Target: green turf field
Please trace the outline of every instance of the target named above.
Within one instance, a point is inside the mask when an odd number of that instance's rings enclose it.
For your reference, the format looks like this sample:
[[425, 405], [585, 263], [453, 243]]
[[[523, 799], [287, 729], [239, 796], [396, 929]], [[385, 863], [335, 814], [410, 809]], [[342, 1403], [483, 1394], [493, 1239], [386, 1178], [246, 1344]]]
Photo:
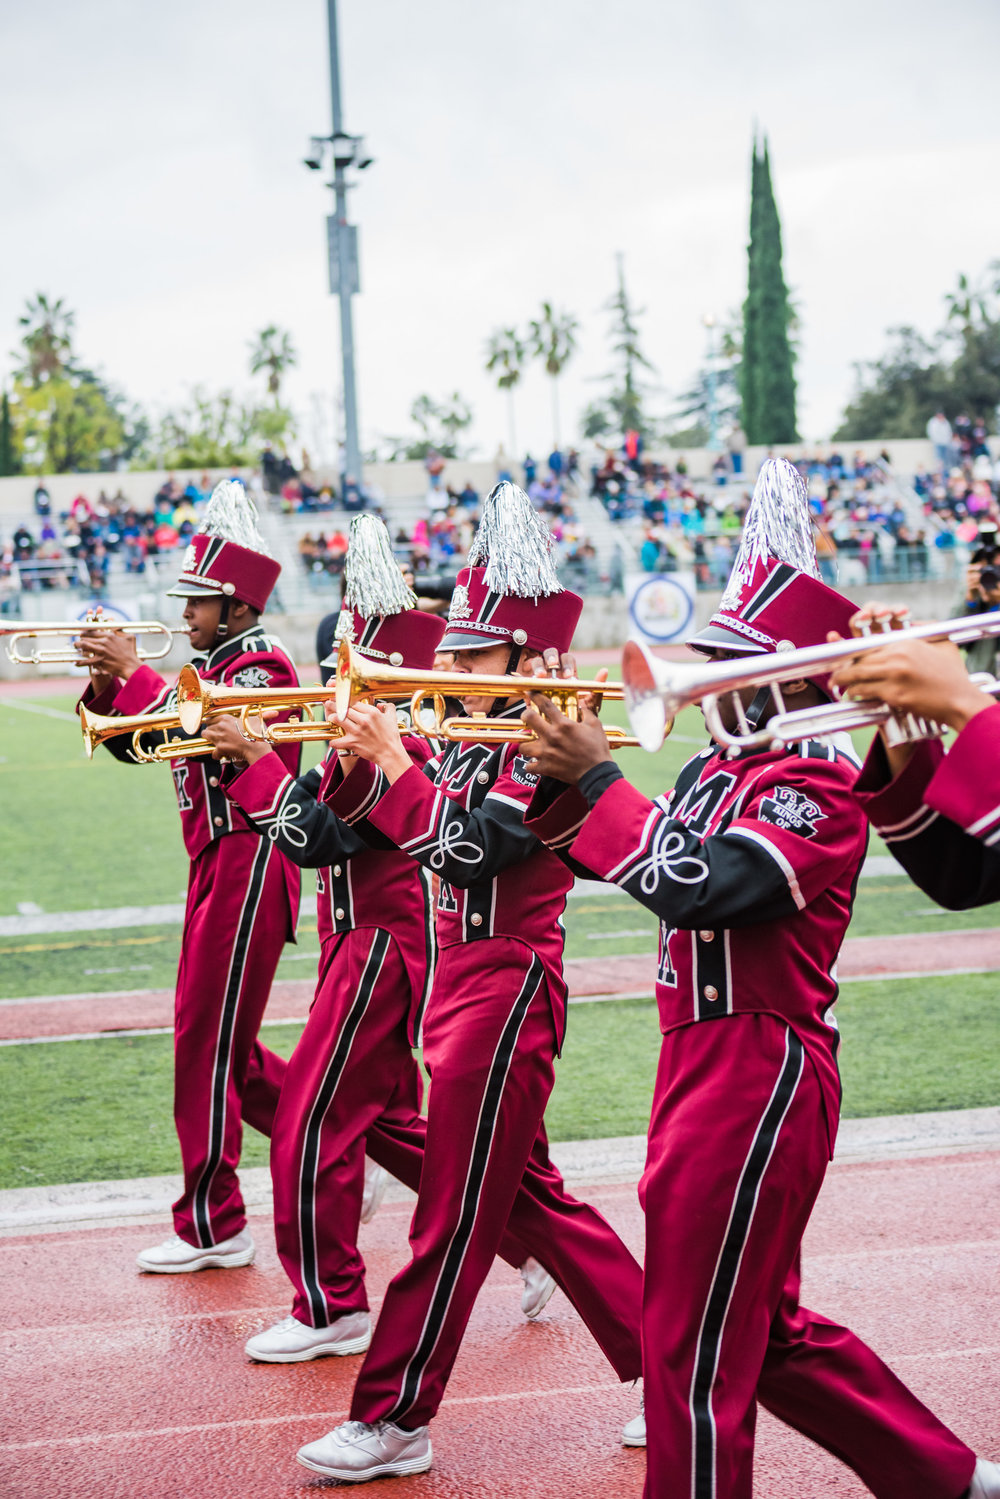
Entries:
[[[187, 872], [168, 767], [124, 767], [100, 750], [92, 763], [84, 759], [71, 697], [0, 698], [0, 796], [3, 800], [6, 856], [0, 869], [0, 917], [17, 915], [19, 907], [51, 913], [182, 903]], [[155, 1036], [0, 1048], [0, 1082], [8, 1128], [0, 1162], [0, 1187], [175, 1171], [178, 1159], [170, 1117], [170, 1038]], [[844, 1036], [845, 1112], [851, 1116], [996, 1103], [995, 1059], [1000, 1028], [993, 977], [976, 976], [846, 985], [837, 1009]], [[554, 1139], [590, 1138], [644, 1130], [658, 1042], [652, 1001], [573, 1006], [569, 1039], [547, 1118]], [[180, 925], [165, 924], [0, 937], [0, 1000], [22, 996], [172, 987], [178, 957]], [[851, 934], [867, 936], [996, 926], [1000, 906], [962, 913], [942, 912], [902, 874], [861, 879]], [[611, 888], [568, 901], [567, 956], [608, 958], [656, 950], [656, 922], [651, 914]], [[658, 756], [626, 750], [617, 757], [626, 775], [648, 795], [663, 791], [705, 736], [699, 713], [689, 709]], [[310, 980], [318, 953], [314, 924], [304, 920], [298, 946], [286, 948], [278, 976]], [[268, 1028], [267, 1042], [286, 1052], [294, 1043], [294, 1028]], [[250, 1131], [246, 1160], [265, 1162], [266, 1145]], [[608, 704], [607, 717], [621, 721], [621, 705]]]
[[[156, 1035], [0, 1048], [0, 1094], [5, 1100], [5, 1127], [0, 1152], [0, 1188], [163, 1174], [180, 1169], [171, 1118], [172, 1056], [170, 1036]], [[994, 1104], [997, 1099], [995, 1059], [999, 1036], [994, 976], [974, 976], [846, 984], [838, 1003], [845, 1118]], [[545, 1122], [552, 1140], [599, 1138], [645, 1132], [660, 1039], [653, 1000], [626, 1000], [571, 1006], [566, 1044]], [[295, 1026], [275, 1026], [261, 1033], [267, 1045], [287, 1056], [299, 1032]], [[248, 1128], [243, 1158], [246, 1165], [267, 1164], [267, 1141]]]

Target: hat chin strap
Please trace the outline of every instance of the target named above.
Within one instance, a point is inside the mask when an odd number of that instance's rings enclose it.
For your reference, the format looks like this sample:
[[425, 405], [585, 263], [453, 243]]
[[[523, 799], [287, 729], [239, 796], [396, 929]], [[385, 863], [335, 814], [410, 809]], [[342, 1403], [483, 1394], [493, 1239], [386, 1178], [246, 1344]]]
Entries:
[[[515, 669], [519, 661], [523, 647], [515, 642], [511, 642], [507, 664], [504, 671], [505, 676], [515, 674]], [[487, 712], [487, 717], [497, 717], [506, 710], [506, 699], [496, 698]]]
[[231, 597], [223, 594], [222, 604], [213, 647], [225, 642], [229, 634], [229, 625], [228, 620]]
[[769, 685], [763, 685], [758, 689], [746, 711], [746, 717], [752, 731], [756, 732], [762, 717], [771, 699], [771, 691]]

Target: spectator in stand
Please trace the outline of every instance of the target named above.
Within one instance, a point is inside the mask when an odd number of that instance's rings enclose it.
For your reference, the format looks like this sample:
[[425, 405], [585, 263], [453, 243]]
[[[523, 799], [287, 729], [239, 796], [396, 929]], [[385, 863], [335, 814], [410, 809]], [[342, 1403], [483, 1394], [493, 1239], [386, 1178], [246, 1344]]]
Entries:
[[737, 424], [730, 433], [727, 444], [733, 476], [738, 476], [743, 473], [744, 457], [747, 443], [746, 436], [742, 428]]
[[561, 479], [564, 465], [563, 455], [557, 446], [549, 455], [548, 464], [550, 473], [557, 482]]
[[636, 468], [641, 460], [643, 445], [641, 434], [635, 429], [628, 429], [624, 436], [623, 450], [626, 461], [630, 467]]
[[934, 449], [937, 469], [946, 474], [951, 467], [953, 450], [952, 445], [953, 432], [951, 424], [943, 411], [939, 410], [927, 421], [926, 434]]
[[33, 502], [36, 514], [43, 518], [51, 515], [51, 497], [43, 481], [39, 479], [34, 492]]
[[471, 481], [467, 479], [463, 488], [458, 497], [458, 503], [467, 510], [470, 511], [477, 509], [479, 504], [479, 496]]
[[579, 455], [576, 449], [571, 447], [567, 453], [566, 460], [565, 476], [567, 485], [572, 486], [576, 491], [579, 472]]
[[525, 457], [523, 465], [525, 489], [529, 490], [536, 477], [537, 467], [534, 460], [528, 452]]

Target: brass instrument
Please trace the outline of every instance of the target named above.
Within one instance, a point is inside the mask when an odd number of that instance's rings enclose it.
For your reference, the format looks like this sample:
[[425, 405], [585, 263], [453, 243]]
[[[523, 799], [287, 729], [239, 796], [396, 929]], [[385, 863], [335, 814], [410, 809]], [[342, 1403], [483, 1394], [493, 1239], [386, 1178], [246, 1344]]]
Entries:
[[221, 685], [202, 680], [194, 666], [187, 664], [181, 668], [177, 685], [177, 717], [186, 734], [196, 734], [205, 720], [223, 713], [239, 716], [241, 729], [246, 737], [276, 742], [291, 740], [325, 740], [341, 736], [342, 731], [337, 724], [293, 720], [280, 724], [261, 723], [259, 728], [248, 721], [268, 709], [283, 710], [300, 708], [309, 713], [314, 705], [324, 703], [334, 696], [332, 688], [317, 684], [302, 687], [289, 686], [272, 688]]
[[[520, 721], [491, 719], [481, 715], [446, 716], [445, 698], [475, 695], [504, 699], [527, 693], [539, 693], [551, 699], [566, 717], [576, 720], [579, 715], [579, 698], [587, 694], [619, 701], [624, 698], [624, 687], [618, 684], [568, 678], [507, 675], [492, 676], [452, 671], [417, 671], [372, 663], [361, 657], [346, 640], [339, 645], [334, 694], [338, 716], [343, 718], [353, 703], [375, 699], [409, 701], [413, 729], [427, 737], [462, 742], [473, 741], [501, 744], [530, 738]], [[613, 725], [605, 731], [614, 748], [638, 745], [639, 741]], [[422, 705], [425, 699], [431, 699], [434, 718], [430, 727], [425, 723]]]
[[72, 641], [84, 630], [112, 630], [129, 635], [159, 634], [164, 637], [162, 648], [145, 650], [137, 647], [137, 653], [140, 660], [162, 659], [170, 652], [173, 635], [185, 635], [189, 633], [186, 627], [169, 627], [159, 622], [149, 621], [121, 621], [108, 618], [97, 612], [91, 611], [81, 620], [64, 622], [32, 622], [20, 621], [0, 624], [0, 636], [8, 637], [7, 656], [14, 664], [31, 665], [58, 663], [77, 663], [80, 651], [74, 645], [56, 650], [37, 649], [22, 654], [16, 642], [43, 636], [64, 636]]
[[215, 746], [203, 739], [170, 739], [150, 750], [144, 749], [139, 741], [145, 733], [161, 731], [166, 734], [182, 727], [177, 711], [131, 715], [98, 715], [82, 704], [79, 711], [86, 758], [93, 758], [95, 747], [109, 739], [127, 734], [132, 736], [132, 753], [140, 763], [158, 763], [189, 756], [199, 756], [213, 753]]
[[[700, 704], [710, 731], [716, 742], [737, 748], [774, 747], [869, 726], [884, 726], [888, 743], [895, 745], [942, 734], [942, 727], [912, 714], [900, 714], [879, 700], [857, 701], [844, 699], [800, 710], [786, 711], [778, 684], [821, 674], [850, 659], [901, 640], [949, 641], [958, 644], [1000, 635], [1000, 612], [896, 629], [883, 627], [855, 638], [771, 653], [760, 653], [729, 660], [695, 664], [662, 661], [636, 640], [625, 643], [622, 666], [625, 700], [630, 722], [643, 748], [654, 752], [662, 741], [662, 726], [687, 705]], [[754, 729], [748, 721], [739, 694], [743, 689], [770, 686], [778, 711], [763, 728]], [[731, 734], [722, 722], [718, 704], [720, 695], [732, 694], [739, 731]], [[984, 691], [1000, 696], [1000, 681], [987, 674], [976, 674], [971, 680]]]

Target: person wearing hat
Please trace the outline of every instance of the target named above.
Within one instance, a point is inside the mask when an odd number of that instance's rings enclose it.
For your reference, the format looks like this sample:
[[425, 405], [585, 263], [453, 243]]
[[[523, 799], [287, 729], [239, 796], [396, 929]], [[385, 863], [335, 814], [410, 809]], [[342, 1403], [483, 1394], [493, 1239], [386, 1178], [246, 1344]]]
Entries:
[[[856, 798], [876, 831], [914, 882], [940, 905], [950, 910], [968, 910], [1000, 899], [1000, 706], [991, 692], [973, 682], [957, 646], [944, 642], [893, 639], [890, 633], [883, 647], [842, 663], [833, 674], [833, 682], [847, 697], [884, 702], [895, 710], [953, 728], [957, 736], [946, 754], [939, 737], [888, 747], [881, 732], [875, 736], [855, 787]], [[902, 625], [907, 611], [872, 602], [851, 619], [852, 630], [880, 618]]]
[[[526, 767], [544, 777], [528, 811], [527, 825], [578, 869], [616, 884], [658, 915], [661, 927], [656, 994], [663, 1038], [640, 1194], [646, 1219], [643, 1331], [645, 1426], [628, 1434], [636, 1444], [647, 1437], [647, 1499], [745, 1499], [752, 1491], [756, 1403], [846, 1461], [880, 1499], [952, 1499], [1000, 1495], [1000, 1474], [943, 1425], [855, 1335], [799, 1305], [800, 1243], [834, 1146], [840, 1102], [834, 972], [867, 842], [863, 816], [852, 795], [857, 765], [846, 736], [782, 748], [727, 749], [712, 743], [686, 764], [670, 797], [651, 802], [620, 776], [595, 715], [573, 724], [539, 696], [524, 720], [540, 740]], [[854, 606], [818, 580], [804, 485], [790, 464], [772, 459], [761, 470], [733, 574], [711, 623], [688, 644], [713, 657], [754, 656], [825, 641], [829, 631], [845, 632]], [[829, 695], [828, 674], [782, 686], [787, 707], [811, 706]], [[775, 711], [769, 688], [748, 686], [742, 693], [748, 719], [761, 726]]]
[[[294, 939], [300, 884], [298, 869], [225, 797], [213, 759], [193, 756], [170, 761], [190, 869], [175, 1005], [175, 1120], [182, 1158], [183, 1190], [173, 1207], [175, 1235], [137, 1256], [142, 1271], [178, 1274], [211, 1266], [238, 1267], [252, 1263], [254, 1252], [237, 1175], [242, 1135], [241, 1105], [253, 1094], [266, 1056], [255, 1041], [283, 944]], [[239, 481], [224, 481], [215, 488], [202, 525], [185, 552], [180, 579], [168, 594], [185, 600], [184, 614], [199, 674], [208, 682], [268, 688], [297, 685], [296, 669], [279, 641], [261, 628], [259, 620], [280, 572], [257, 528], [255, 509]], [[170, 710], [177, 691], [137, 656], [133, 637], [95, 630], [80, 635], [81, 664], [89, 666], [92, 679], [81, 701], [96, 713], [129, 716]], [[134, 763], [131, 734], [105, 741], [115, 758]], [[288, 772], [297, 773], [301, 747], [287, 742], [278, 751]], [[185, 735], [176, 729], [142, 735], [143, 750]]]
[[[432, 1078], [419, 1189], [410, 1235], [411, 1261], [392, 1280], [353, 1394], [350, 1421], [299, 1451], [298, 1460], [315, 1472], [353, 1482], [427, 1470], [432, 1459], [428, 1425], [438, 1408], [478, 1293], [507, 1229], [526, 1245], [572, 1300], [623, 1382], [639, 1375], [639, 1266], [606, 1221], [591, 1208], [568, 1197], [550, 1160], [542, 1120], [567, 1017], [560, 919], [572, 876], [524, 826], [524, 811], [535, 784], [516, 743], [451, 742], [419, 771], [404, 751], [393, 716], [361, 703], [345, 715], [343, 745], [358, 757], [329, 803], [352, 828], [389, 841], [440, 878], [437, 918], [439, 958], [424, 1020], [424, 1061]], [[484, 674], [515, 673], [546, 647], [567, 650], [583, 601], [560, 587], [550, 560], [550, 539], [522, 490], [503, 482], [488, 496], [468, 567], [460, 573], [440, 650], [454, 652], [457, 671]], [[464, 710], [507, 725], [519, 718], [523, 701], [477, 695], [472, 676]]]

